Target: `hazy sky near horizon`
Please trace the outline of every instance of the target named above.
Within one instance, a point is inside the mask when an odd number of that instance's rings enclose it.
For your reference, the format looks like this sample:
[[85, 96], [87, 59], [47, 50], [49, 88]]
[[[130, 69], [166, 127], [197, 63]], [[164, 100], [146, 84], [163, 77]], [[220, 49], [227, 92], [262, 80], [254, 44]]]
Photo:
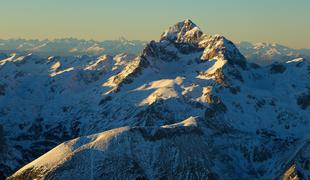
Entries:
[[221, 34], [234, 41], [267, 42], [275, 42], [297, 48], [310, 48], [310, 0], [193, 0], [0, 0], [0, 39], [16, 38], [37, 39], [73, 37], [84, 39], [93, 39], [98, 40], [113, 39], [117, 39], [122, 36], [128, 39], [151, 40], [153, 39], [158, 40], [161, 33], [170, 26], [181, 20], [190, 19], [194, 21], [205, 33], [214, 34]]

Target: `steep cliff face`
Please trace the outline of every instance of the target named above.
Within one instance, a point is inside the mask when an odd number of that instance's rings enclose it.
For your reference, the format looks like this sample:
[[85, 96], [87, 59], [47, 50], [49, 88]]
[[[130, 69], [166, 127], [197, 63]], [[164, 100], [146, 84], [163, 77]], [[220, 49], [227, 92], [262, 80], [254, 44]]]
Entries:
[[[174, 25], [162, 34], [159, 41], [150, 41], [138, 57], [129, 58], [125, 56], [112, 57], [106, 56], [94, 59], [83, 57], [78, 62], [76, 59], [60, 60], [54, 57], [47, 60], [32, 57], [24, 58], [8, 58], [1, 61], [1, 71], [5, 86], [5, 95], [0, 97], [7, 101], [0, 104], [3, 109], [1, 116], [4, 128], [11, 131], [9, 139], [9, 152], [2, 161], [5, 167], [13, 168], [32, 160], [61, 142], [81, 136], [80, 138], [65, 142], [18, 171], [10, 178], [49, 178], [53, 179], [71, 177], [86, 179], [112, 176], [120, 179], [144, 178], [153, 179], [175, 177], [183, 179], [273, 179], [281, 176], [293, 161], [299, 157], [291, 158], [296, 146], [301, 143], [309, 132], [310, 115], [307, 101], [310, 85], [310, 65], [307, 60], [298, 59], [283, 63], [274, 64], [264, 67], [248, 63], [233, 43], [222, 36], [217, 35], [213, 36], [205, 34], [189, 19]], [[310, 176], [306, 169], [302, 175]], [[99, 133], [91, 136], [84, 135]]]

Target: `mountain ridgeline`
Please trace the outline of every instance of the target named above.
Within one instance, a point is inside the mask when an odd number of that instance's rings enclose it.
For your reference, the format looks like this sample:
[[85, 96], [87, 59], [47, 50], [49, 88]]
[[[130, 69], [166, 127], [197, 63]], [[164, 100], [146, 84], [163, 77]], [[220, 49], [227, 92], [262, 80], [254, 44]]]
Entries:
[[115, 55], [63, 57], [57, 56], [42, 58], [33, 54], [22, 56], [17, 55], [7, 56], [0, 60], [0, 114], [4, 143], [0, 158], [0, 171], [10, 179], [271, 179], [310, 178], [310, 130], [310, 63], [305, 57], [267, 65], [262, 67], [247, 60], [234, 44], [223, 36], [206, 34], [190, 20], [185, 20], [172, 26], [162, 33], [159, 40], [147, 43], [139, 55], [119, 54]]
[[[84, 40], [72, 38], [57, 39], [51, 40], [34, 40], [16, 39], [0, 40], [0, 59], [3, 59], [13, 53], [20, 55], [34, 54], [42, 57], [57, 56], [99, 56], [108, 54], [109, 55], [114, 56], [118, 54], [124, 53], [132, 55], [138, 55], [145, 47], [147, 43], [146, 41], [132, 40], [128, 40], [123, 37], [117, 40], [106, 40], [102, 41], [88, 40]], [[282, 63], [293, 59], [302, 58], [309, 59], [310, 55], [310, 49], [296, 49], [273, 43], [254, 43], [254, 44], [247, 42], [237, 42], [236, 45], [240, 51], [247, 59], [247, 61], [261, 65], [269, 65], [275, 62], [279, 62]]]

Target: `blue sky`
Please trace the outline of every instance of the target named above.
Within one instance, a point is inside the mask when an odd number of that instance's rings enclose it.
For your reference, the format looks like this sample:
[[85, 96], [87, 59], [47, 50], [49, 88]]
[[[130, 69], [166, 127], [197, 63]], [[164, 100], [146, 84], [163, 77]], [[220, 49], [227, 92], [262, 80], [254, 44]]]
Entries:
[[47, 38], [51, 39], [55, 38], [72, 37], [101, 40], [106, 39], [116, 39], [121, 36], [131, 39], [149, 40], [153, 39], [157, 40], [162, 31], [171, 25], [177, 22], [187, 18], [191, 19], [207, 33], [212, 34], [221, 34], [234, 41], [238, 41], [247, 40], [253, 42], [276, 42], [298, 48], [310, 48], [310, 0], [212, 0], [98, 0], [0, 0], [0, 39], [13, 38], [43, 39]]

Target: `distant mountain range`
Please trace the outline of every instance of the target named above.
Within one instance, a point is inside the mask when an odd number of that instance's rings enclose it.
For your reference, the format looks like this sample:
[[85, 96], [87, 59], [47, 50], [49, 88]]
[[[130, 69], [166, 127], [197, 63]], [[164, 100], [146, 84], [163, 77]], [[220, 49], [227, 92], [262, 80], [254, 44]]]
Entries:
[[248, 61], [256, 63], [263, 65], [266, 65], [275, 62], [283, 62], [298, 58], [310, 58], [310, 49], [296, 49], [287, 47], [279, 44], [273, 43], [257, 43], [253, 44], [248, 42], [241, 42], [236, 44], [239, 49], [245, 56], [248, 60]]
[[[281, 59], [268, 59], [271, 63], [265, 66], [258, 66], [254, 60], [247, 60], [234, 43], [222, 36], [206, 34], [190, 20], [185, 20], [170, 27], [162, 33], [158, 41], [149, 41], [140, 52], [105, 55], [50, 56], [44, 57], [35, 54], [5, 53], [0, 56], [0, 176], [10, 179], [239, 179], [292, 179], [298, 177], [310, 178], [310, 63], [309, 59], [292, 57], [289, 61]], [[259, 51], [263, 54], [278, 46], [267, 45], [259, 46]], [[241, 47], [250, 47], [247, 52], [257, 51], [254, 45], [240, 43]], [[289, 52], [280, 48], [280, 52]], [[276, 58], [273, 53], [267, 53]]]
[[124, 52], [130, 54], [138, 54], [142, 50], [146, 43], [147, 42], [135, 40], [131, 41], [121, 38], [118, 40], [94, 41], [95, 40], [82, 40], [71, 38], [65, 38], [67, 39], [45, 40], [26, 40], [22, 39], [4, 40], [0, 40], [0, 52], [5, 52], [34, 53], [41, 56], [45, 57], [52, 56], [63, 56], [86, 55], [100, 55], [104, 54], [115, 55]]
[[[146, 41], [132, 41], [121, 38], [117, 40], [96, 41], [92, 40], [82, 40], [71, 38], [65, 38], [67, 39], [45, 40], [26, 40], [22, 39], [4, 40], [0, 40], [0, 53], [11, 53], [15, 52], [27, 54], [32, 53], [43, 57], [54, 56], [80, 56], [84, 55], [95, 56], [106, 54], [111, 56], [122, 53], [137, 55], [141, 52], [147, 43]], [[275, 62], [283, 62], [298, 58], [310, 58], [310, 49], [297, 49], [291, 48], [275, 43], [257, 43], [253, 44], [248, 42], [240, 42], [235, 44], [248, 61], [262, 65], [266, 65]]]

